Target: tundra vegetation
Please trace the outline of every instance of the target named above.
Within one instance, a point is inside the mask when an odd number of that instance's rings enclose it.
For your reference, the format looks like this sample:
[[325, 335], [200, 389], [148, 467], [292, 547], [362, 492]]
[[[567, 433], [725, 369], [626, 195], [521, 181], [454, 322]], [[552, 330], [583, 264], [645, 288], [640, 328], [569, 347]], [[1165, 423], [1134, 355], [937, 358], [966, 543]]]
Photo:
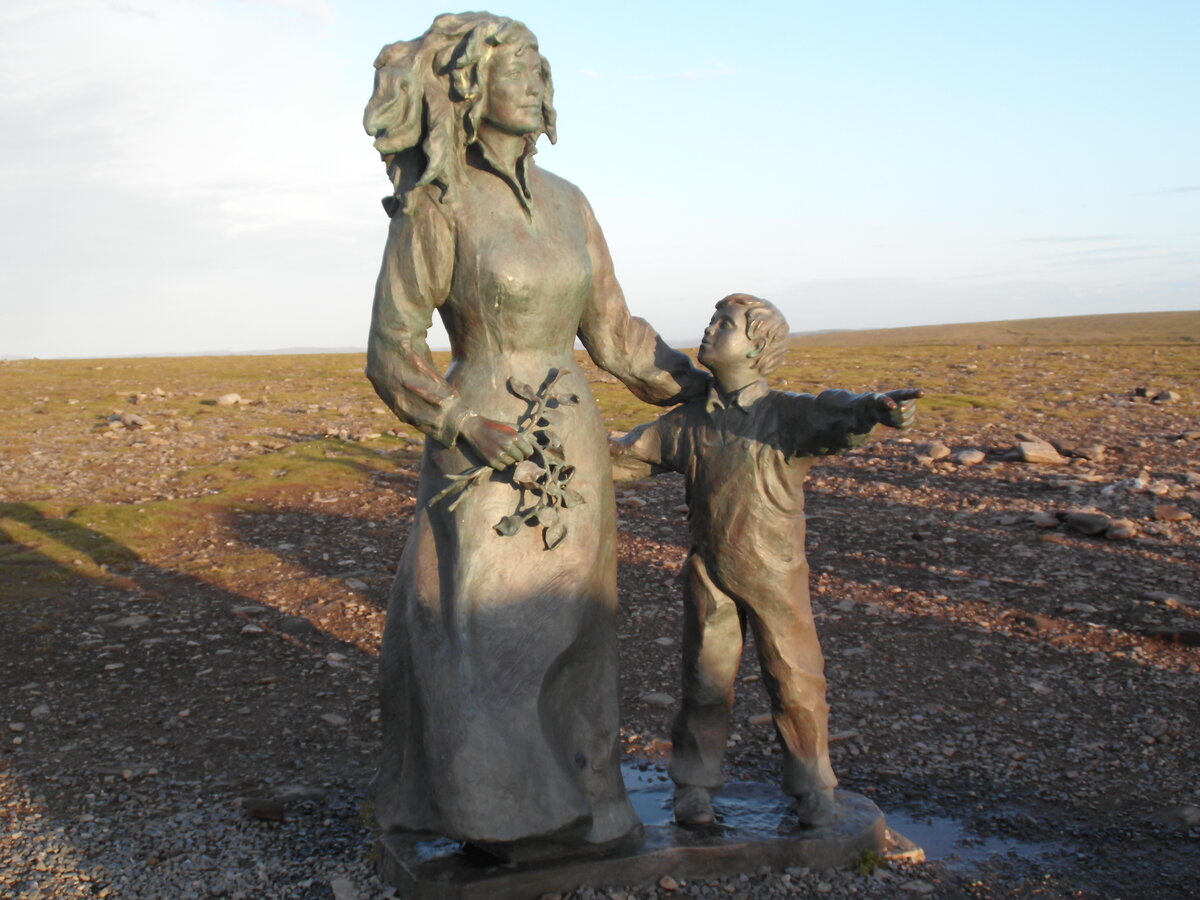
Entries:
[[[979, 855], [969, 864], [875, 860], [845, 872], [759, 872], [722, 882], [630, 888], [629, 896], [695, 896], [724, 888], [754, 898], [829, 887], [831, 895], [895, 896], [898, 889], [949, 896], [1192, 896], [1200, 852], [1200, 434], [1200, 313], [1161, 313], [799, 336], [772, 385], [790, 390], [924, 388], [917, 426], [820, 464], [809, 481], [809, 562], [830, 687], [834, 764], [844, 786], [870, 795], [886, 811], [953, 819], [977, 845], [1026, 848], [1016, 855]], [[382, 408], [363, 376], [361, 354], [0, 362], [0, 886], [0, 894], [21, 897], [328, 896], [329, 885], [364, 898], [386, 895], [371, 875], [361, 801], [378, 744], [374, 665], [389, 583], [409, 524], [421, 439]], [[671, 477], [619, 486], [623, 752], [650, 773], [664, 760], [678, 681], [680, 566], [686, 553], [681, 481]], [[773, 737], [762, 692], [749, 685], [738, 697], [728, 763], [730, 778], [776, 781]], [[658, 414], [581, 356], [610, 429], [621, 432]], [[741, 680], [757, 678], [748, 646]]]

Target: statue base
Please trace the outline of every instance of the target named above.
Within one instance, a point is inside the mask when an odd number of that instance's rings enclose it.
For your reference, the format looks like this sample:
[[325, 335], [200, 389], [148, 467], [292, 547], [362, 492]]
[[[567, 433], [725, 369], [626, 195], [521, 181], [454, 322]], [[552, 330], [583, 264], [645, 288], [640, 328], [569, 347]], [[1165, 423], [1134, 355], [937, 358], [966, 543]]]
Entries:
[[397, 888], [399, 896], [421, 900], [486, 900], [533, 897], [546, 893], [564, 893], [585, 884], [595, 888], [652, 884], [666, 874], [678, 880], [715, 878], [755, 871], [763, 866], [824, 868], [849, 866], [867, 850], [883, 855], [888, 848], [884, 816], [872, 801], [852, 792], [837, 791], [842, 814], [834, 825], [801, 829], [791, 808], [791, 800], [776, 787], [758, 783], [731, 783], [713, 796], [716, 824], [700, 829], [682, 829], [672, 822], [672, 783], [647, 780], [641, 772], [626, 772], [629, 795], [646, 828], [642, 840], [624, 844], [603, 855], [586, 855], [485, 867], [468, 859], [458, 843], [447, 839], [417, 840], [400, 835], [384, 835], [377, 843], [377, 869], [381, 879]]

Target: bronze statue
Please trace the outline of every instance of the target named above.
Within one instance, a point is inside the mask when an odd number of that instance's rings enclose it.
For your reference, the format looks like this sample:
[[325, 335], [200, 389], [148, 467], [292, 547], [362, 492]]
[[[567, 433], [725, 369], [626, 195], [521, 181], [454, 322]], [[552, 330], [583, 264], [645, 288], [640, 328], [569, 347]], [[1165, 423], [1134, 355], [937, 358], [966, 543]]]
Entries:
[[[646, 401], [671, 405], [705, 393], [709, 379], [626, 308], [601, 231], [579, 189], [533, 164], [537, 136], [556, 137], [550, 71], [533, 34], [520, 22], [484, 13], [439, 16], [422, 37], [384, 47], [364, 122], [387, 165], [395, 192], [384, 201], [391, 223], [375, 297], [366, 375], [395, 414], [427, 434], [415, 516], [391, 596], [381, 655], [383, 754], [373, 788], [375, 817], [384, 831], [444, 834], [509, 858], [605, 845], [639, 829], [619, 772], [614, 501], [603, 420], [572, 351], [577, 336], [593, 359]], [[425, 336], [437, 309], [451, 338], [452, 362], [444, 375], [432, 363]]]
[[769, 302], [743, 293], [721, 299], [701, 344], [698, 359], [714, 373], [714, 383], [706, 396], [683, 404], [611, 443], [615, 479], [631, 479], [674, 470], [685, 474], [692, 545], [684, 570], [685, 605], [681, 707], [673, 724], [670, 775], [675, 784], [675, 821], [684, 826], [705, 826], [713, 821], [711, 794], [722, 786], [721, 769], [746, 623], [752, 627], [783, 758], [783, 792], [795, 798], [799, 822], [810, 827], [831, 824], [838, 814], [828, 750], [826, 690], [822, 657], [809, 600], [805, 539], [803, 483], [815, 459], [861, 443], [877, 423], [905, 428], [914, 420], [917, 389], [858, 395], [831, 389], [816, 396], [769, 390], [765, 378], [780, 364], [787, 348], [788, 326], [780, 311]]

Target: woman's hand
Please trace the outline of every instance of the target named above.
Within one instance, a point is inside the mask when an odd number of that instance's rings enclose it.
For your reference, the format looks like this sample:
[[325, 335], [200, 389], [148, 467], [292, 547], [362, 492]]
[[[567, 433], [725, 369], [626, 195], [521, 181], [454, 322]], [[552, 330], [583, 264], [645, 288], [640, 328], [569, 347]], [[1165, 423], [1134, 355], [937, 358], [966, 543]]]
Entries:
[[531, 437], [504, 423], [473, 414], [463, 424], [460, 430], [460, 438], [464, 440], [486, 464], [497, 470], [502, 470], [529, 457], [534, 453], [535, 447]]

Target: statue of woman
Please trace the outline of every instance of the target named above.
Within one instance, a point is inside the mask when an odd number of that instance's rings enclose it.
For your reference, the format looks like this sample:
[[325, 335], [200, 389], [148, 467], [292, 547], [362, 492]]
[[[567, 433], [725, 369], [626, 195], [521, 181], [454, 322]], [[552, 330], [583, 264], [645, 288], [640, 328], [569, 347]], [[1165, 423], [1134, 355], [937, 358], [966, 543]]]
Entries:
[[[381, 655], [383, 755], [373, 787], [375, 816], [386, 832], [435, 832], [515, 858], [532, 847], [584, 848], [617, 840], [639, 829], [619, 771], [614, 498], [602, 416], [572, 352], [577, 336], [593, 360], [646, 401], [670, 405], [704, 392], [708, 381], [685, 356], [667, 347], [646, 322], [629, 314], [600, 229], [577, 187], [533, 165], [537, 136], [556, 137], [550, 71], [531, 32], [519, 22], [483, 13], [439, 16], [421, 38], [386, 46], [376, 62], [376, 87], [364, 120], [388, 166], [396, 192], [384, 202], [392, 218], [374, 303], [366, 375], [396, 415], [427, 434], [415, 516], [391, 596]], [[434, 366], [424, 337], [438, 309], [451, 339], [452, 362], [444, 375]]]

